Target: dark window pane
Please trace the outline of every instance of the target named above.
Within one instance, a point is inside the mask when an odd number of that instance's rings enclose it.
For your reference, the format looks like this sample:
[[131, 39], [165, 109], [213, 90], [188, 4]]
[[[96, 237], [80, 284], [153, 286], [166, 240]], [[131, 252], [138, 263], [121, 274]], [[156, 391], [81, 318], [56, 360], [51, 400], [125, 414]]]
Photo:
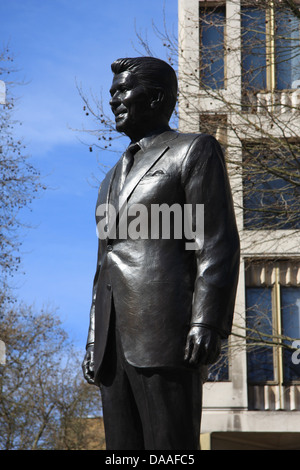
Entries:
[[272, 339], [263, 335], [272, 335], [272, 315], [271, 288], [247, 288], [246, 295], [247, 319], [247, 356], [248, 382], [253, 384], [258, 383], [262, 383], [274, 380], [273, 353], [273, 346], [264, 346], [264, 342]]
[[[297, 339], [300, 338], [300, 289], [296, 287], [281, 287], [281, 301], [282, 323], [283, 335], [293, 339]], [[292, 357], [293, 351], [289, 351], [288, 349], [284, 349], [284, 381], [289, 382], [295, 380], [300, 380], [300, 364], [293, 364]], [[286, 342], [291, 346], [291, 340]]]
[[265, 14], [264, 10], [259, 10], [255, 8], [242, 8], [241, 15], [242, 37], [242, 85], [244, 94], [244, 98], [247, 97], [247, 92], [253, 93], [255, 91], [261, 90], [266, 88], [266, 29]]
[[224, 88], [225, 79], [224, 74], [224, 42], [225, 20], [225, 7], [217, 7], [213, 8], [200, 8], [200, 86], [215, 89]]
[[249, 145], [244, 147], [243, 162], [243, 170], [244, 174], [243, 183], [244, 217], [244, 228], [252, 230], [257, 229], [278, 229], [282, 230], [295, 229], [300, 229], [300, 169], [299, 144], [294, 144], [285, 148], [275, 144], [269, 143], [262, 146], [253, 146]]
[[292, 12], [285, 9], [286, 10], [280, 10], [276, 12], [275, 49], [276, 59], [275, 57], [276, 67], [276, 89], [284, 89], [297, 88], [294, 82], [300, 80], [300, 40], [299, 19]]

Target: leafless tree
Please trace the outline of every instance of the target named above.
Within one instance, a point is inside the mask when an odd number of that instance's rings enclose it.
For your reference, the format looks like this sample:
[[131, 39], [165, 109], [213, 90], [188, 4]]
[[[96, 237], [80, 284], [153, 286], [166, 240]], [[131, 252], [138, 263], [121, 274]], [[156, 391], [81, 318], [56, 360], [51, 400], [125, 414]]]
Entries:
[[33, 167], [26, 153], [26, 148], [23, 141], [17, 136], [21, 134], [18, 129], [23, 124], [14, 118], [14, 109], [17, 99], [15, 93], [15, 89], [23, 83], [17, 80], [20, 73], [14, 66], [14, 59], [8, 47], [4, 47], [0, 53], [0, 79], [5, 82], [7, 92], [5, 105], [0, 105], [0, 171], [1, 175], [0, 182], [0, 267], [2, 274], [2, 278], [6, 274], [12, 274], [18, 267], [20, 260], [18, 253], [18, 249], [20, 246], [20, 210], [31, 203], [33, 198], [35, 198], [42, 186], [39, 173], [37, 169]]
[[[47, 310], [35, 312], [33, 308], [10, 300], [7, 292], [1, 292], [0, 301], [0, 337], [6, 342], [6, 362], [1, 371], [0, 380], [0, 450], [89, 449], [91, 436], [87, 436], [86, 418], [99, 417], [101, 412], [99, 392], [96, 387], [89, 387], [83, 380], [80, 365], [83, 353], [75, 349], [64, 330], [58, 317], [52, 312]], [[101, 435], [92, 437], [101, 446]]]

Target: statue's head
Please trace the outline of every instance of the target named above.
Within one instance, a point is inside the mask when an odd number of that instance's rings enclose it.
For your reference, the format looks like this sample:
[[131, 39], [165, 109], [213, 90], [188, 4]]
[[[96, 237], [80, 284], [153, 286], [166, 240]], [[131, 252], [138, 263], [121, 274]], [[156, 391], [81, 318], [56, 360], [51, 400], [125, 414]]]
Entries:
[[147, 131], [152, 130], [156, 126], [167, 125], [176, 105], [178, 84], [176, 74], [172, 67], [167, 63], [159, 59], [151, 57], [139, 57], [137, 58], [129, 58], [119, 59], [114, 62], [111, 67], [114, 74], [112, 86], [110, 91], [111, 95], [110, 105], [115, 115], [116, 125], [117, 130], [125, 133], [132, 138], [142, 137]]

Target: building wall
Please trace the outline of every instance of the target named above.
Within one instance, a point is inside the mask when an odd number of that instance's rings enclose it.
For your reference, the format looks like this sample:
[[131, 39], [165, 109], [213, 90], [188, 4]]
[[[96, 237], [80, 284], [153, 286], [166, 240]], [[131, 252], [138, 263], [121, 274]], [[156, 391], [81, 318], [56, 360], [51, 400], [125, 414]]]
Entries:
[[62, 443], [62, 450], [90, 450], [94, 451], [99, 450], [106, 450], [105, 441], [105, 435], [103, 417], [93, 417], [95, 418], [75, 419], [71, 422], [69, 427], [66, 431]]
[[3, 365], [5, 365], [5, 344], [1, 339], [0, 341], [0, 366]]
[[[226, 0], [226, 30], [227, 44], [235, 44], [226, 53], [226, 87], [221, 90], [207, 92], [199, 88], [199, 4], [204, 2], [197, 0], [179, 0], [179, 85], [180, 89], [179, 110], [179, 127], [182, 132], [199, 132], [201, 125], [199, 117], [203, 114], [212, 113], [225, 116], [229, 124], [225, 137], [221, 131], [217, 137], [221, 142], [224, 137], [229, 148], [235, 148], [234, 159], [242, 159], [242, 148], [235, 132], [230, 130], [239, 127], [239, 133], [249, 138], [249, 128], [241, 119], [240, 109], [236, 106], [241, 104], [242, 89], [240, 69], [241, 65], [240, 2], [236, 0]], [[291, 393], [290, 390], [253, 390], [249, 392], [247, 380], [247, 366], [246, 345], [244, 341], [231, 336], [231, 352], [229, 374], [229, 380], [225, 382], [209, 382], [205, 383], [201, 432], [207, 436], [217, 432], [234, 433], [300, 432], [300, 414], [298, 405], [291, 411], [291, 406], [287, 407], [287, 400], [283, 400], [284, 404], [280, 406], [274, 405], [275, 410], [249, 410], [249, 394], [258, 393], [273, 394], [276, 402], [276, 393]], [[236, 301], [233, 332], [241, 334], [245, 327], [245, 265], [249, 259], [299, 259], [300, 236], [299, 231], [291, 230], [245, 230], [242, 209], [243, 204], [241, 188], [243, 184], [241, 176], [235, 173], [232, 165], [228, 163], [228, 168], [236, 210], [236, 217], [241, 240], [241, 254], [240, 275]], [[270, 124], [267, 115], [264, 119], [257, 112], [248, 117], [253, 124], [257, 121], [257, 132], [252, 131], [251, 139], [260, 139], [260, 129], [264, 124], [267, 128]], [[288, 117], [291, 135], [300, 134], [300, 119], [298, 114], [292, 118]], [[273, 134], [281, 136], [282, 128], [274, 126]], [[223, 105], [225, 101], [235, 103], [229, 113], [228, 108]], [[293, 399], [300, 403], [297, 388], [293, 393]], [[224, 2], [205, 2], [212, 5], [225, 3]], [[220, 437], [214, 442], [228, 442]], [[292, 446], [294, 436], [290, 442]], [[285, 411], [285, 405], [289, 411]]]

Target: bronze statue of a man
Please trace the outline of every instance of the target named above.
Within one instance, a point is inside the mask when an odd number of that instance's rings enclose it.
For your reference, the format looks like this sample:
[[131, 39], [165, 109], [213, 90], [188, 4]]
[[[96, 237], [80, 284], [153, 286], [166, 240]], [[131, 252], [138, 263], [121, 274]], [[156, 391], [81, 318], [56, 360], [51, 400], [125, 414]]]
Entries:
[[[103, 227], [99, 240], [97, 268], [95, 276], [86, 353], [83, 363], [84, 376], [88, 382], [100, 386], [102, 400], [107, 449], [116, 450], [142, 449], [155, 450], [194, 450], [199, 448], [203, 367], [216, 361], [220, 353], [221, 340], [230, 334], [234, 307], [239, 266], [239, 243], [229, 183], [223, 153], [215, 138], [206, 134], [183, 134], [170, 129], [169, 122], [177, 100], [177, 79], [174, 70], [164, 61], [150, 57], [117, 59], [112, 65], [113, 77], [110, 106], [115, 116], [116, 129], [130, 138], [130, 145], [119, 161], [107, 174], [100, 187], [96, 210], [97, 227]], [[168, 236], [153, 221], [154, 207], [190, 209], [190, 238], [175, 217], [169, 216]], [[145, 209], [141, 224], [154, 229], [141, 236], [133, 236], [129, 229], [136, 209]], [[197, 207], [205, 207], [200, 230], [195, 229], [199, 224]]]

